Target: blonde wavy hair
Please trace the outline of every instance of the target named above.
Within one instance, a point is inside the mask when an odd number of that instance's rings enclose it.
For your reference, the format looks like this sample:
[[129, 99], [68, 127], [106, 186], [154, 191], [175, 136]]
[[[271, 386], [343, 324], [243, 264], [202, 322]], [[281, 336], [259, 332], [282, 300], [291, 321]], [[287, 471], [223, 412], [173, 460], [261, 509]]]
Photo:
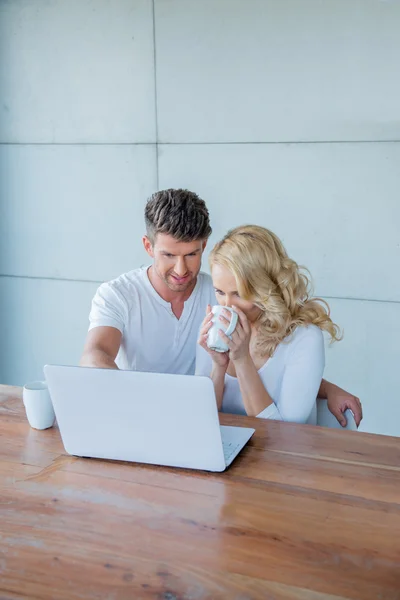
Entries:
[[313, 297], [309, 278], [305, 275], [306, 270], [289, 257], [282, 243], [274, 233], [260, 226], [248, 225], [238, 227], [228, 232], [222, 240], [215, 245], [209, 256], [211, 271], [214, 264], [225, 267], [234, 275], [240, 297], [255, 304], [262, 311], [258, 319], [256, 349], [263, 356], [272, 356], [278, 344], [299, 326], [315, 325], [330, 334], [332, 342], [342, 339], [339, 327], [331, 321], [329, 305], [322, 299]]

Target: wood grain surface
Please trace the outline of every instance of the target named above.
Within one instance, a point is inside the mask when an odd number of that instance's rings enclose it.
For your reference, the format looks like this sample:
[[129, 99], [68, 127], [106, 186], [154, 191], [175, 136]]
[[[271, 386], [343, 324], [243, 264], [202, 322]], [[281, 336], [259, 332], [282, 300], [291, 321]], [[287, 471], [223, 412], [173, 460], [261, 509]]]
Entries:
[[257, 434], [225, 473], [217, 474], [117, 462], [74, 458], [65, 453], [57, 427], [44, 431], [33, 431], [26, 421], [20, 388], [0, 386], [0, 599], [60, 600], [81, 599], [237, 600], [264, 599], [315, 600], [319, 599], [400, 600], [400, 439], [381, 436], [226, 415], [221, 415], [221, 423], [254, 427]]

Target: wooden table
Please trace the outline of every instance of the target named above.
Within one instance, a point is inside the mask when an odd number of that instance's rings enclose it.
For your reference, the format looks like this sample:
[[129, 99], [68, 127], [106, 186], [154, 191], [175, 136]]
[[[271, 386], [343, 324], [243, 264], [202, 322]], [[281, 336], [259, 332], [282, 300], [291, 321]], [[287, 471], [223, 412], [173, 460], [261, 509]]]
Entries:
[[32, 430], [26, 421], [19, 388], [0, 386], [0, 599], [57, 600], [83, 598], [104, 600], [155, 598], [160, 600], [247, 599], [337, 600], [341, 598], [363, 599], [400, 599], [400, 439], [223, 415], [222, 423], [252, 426], [257, 430], [252, 440], [226, 473], [216, 474], [74, 458], [65, 454], [57, 427], [41, 432]]

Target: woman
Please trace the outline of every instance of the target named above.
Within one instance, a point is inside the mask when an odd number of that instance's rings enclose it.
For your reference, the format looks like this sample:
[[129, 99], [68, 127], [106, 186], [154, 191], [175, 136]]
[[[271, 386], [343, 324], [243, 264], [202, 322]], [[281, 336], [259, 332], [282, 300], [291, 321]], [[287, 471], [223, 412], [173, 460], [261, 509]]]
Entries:
[[[309, 280], [294, 261], [289, 258], [280, 240], [270, 231], [262, 227], [249, 225], [233, 229], [215, 246], [210, 255], [210, 266], [218, 304], [234, 308], [238, 315], [238, 323], [230, 340], [221, 330], [220, 335], [229, 347], [229, 352], [219, 353], [207, 348], [207, 337], [213, 315], [209, 306], [201, 327], [196, 362], [196, 374], [210, 376], [214, 384], [218, 409], [225, 412], [303, 423], [316, 423], [316, 400], [325, 365], [323, 331], [327, 332], [333, 341], [339, 339], [339, 328], [330, 319], [328, 306], [323, 300], [310, 297]], [[231, 313], [226, 310], [222, 321], [227, 327]]]

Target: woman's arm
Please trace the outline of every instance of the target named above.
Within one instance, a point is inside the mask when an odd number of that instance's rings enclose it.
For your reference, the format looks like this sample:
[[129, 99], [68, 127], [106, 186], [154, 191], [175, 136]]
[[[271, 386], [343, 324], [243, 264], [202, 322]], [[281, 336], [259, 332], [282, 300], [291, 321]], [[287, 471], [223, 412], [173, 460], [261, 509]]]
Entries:
[[244, 313], [236, 307], [234, 308], [238, 315], [238, 322], [230, 340], [221, 330], [219, 333], [229, 348], [229, 358], [233, 363], [240, 389], [244, 407], [248, 416], [256, 416], [270, 406], [273, 405], [273, 400], [268, 393], [259, 375], [256, 367], [251, 357], [249, 347], [251, 336], [251, 327]]
[[196, 350], [196, 360], [195, 375], [210, 377], [213, 382], [218, 410], [221, 410], [224, 390], [226, 367], [220, 367], [218, 364], [214, 363], [210, 355], [203, 347], [198, 344]]
[[220, 411], [222, 407], [224, 390], [225, 382], [225, 377], [226, 369], [214, 363], [213, 362], [211, 372], [211, 380], [213, 381], [218, 411]]
[[211, 324], [212, 315], [210, 306], [208, 306], [206, 316], [200, 329], [198, 343], [196, 350], [196, 361], [195, 374], [210, 377], [213, 381], [218, 411], [222, 408], [225, 380], [225, 375], [229, 361], [228, 353], [219, 353], [209, 349], [207, 345], [207, 335], [212, 323]]
[[242, 395], [243, 402], [248, 415], [266, 418], [272, 418], [301, 423], [305, 423], [309, 417], [313, 408], [321, 382], [325, 364], [324, 343], [323, 335], [320, 329], [315, 326], [301, 327], [295, 330], [292, 340], [288, 342], [288, 351], [282, 354], [286, 363], [282, 366], [283, 375], [280, 391], [277, 398], [272, 399], [267, 390], [250, 356], [249, 345], [251, 334], [250, 326], [244, 314], [235, 307], [239, 317], [239, 322], [231, 340], [221, 332], [219, 333], [230, 349], [229, 355], [230, 359], [234, 364]]
[[268, 407], [273, 404], [273, 400], [268, 393], [249, 354], [243, 358], [235, 361], [233, 360], [244, 406], [248, 416], [257, 416]]
[[315, 326], [300, 327], [295, 331], [293, 340], [288, 350], [280, 392], [276, 402], [283, 420], [301, 423], [305, 423], [311, 414], [322, 379], [325, 363], [324, 338], [321, 330]]

